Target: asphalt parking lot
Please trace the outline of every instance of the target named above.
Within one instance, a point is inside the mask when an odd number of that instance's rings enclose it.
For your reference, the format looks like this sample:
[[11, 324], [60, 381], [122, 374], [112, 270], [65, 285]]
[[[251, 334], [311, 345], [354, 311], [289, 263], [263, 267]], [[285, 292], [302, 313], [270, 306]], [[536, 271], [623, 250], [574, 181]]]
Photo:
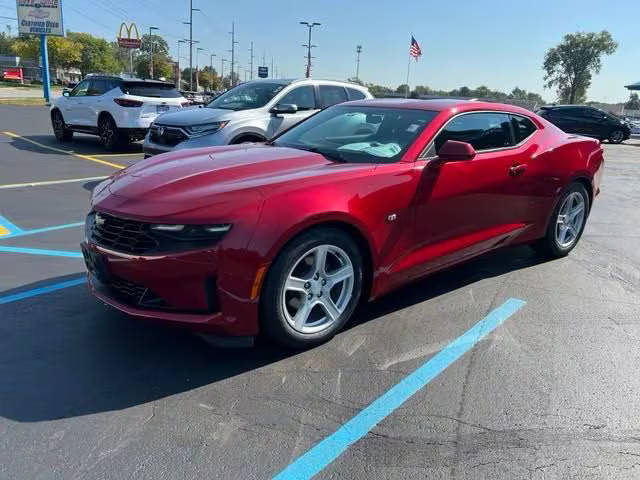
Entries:
[[[311, 472], [321, 479], [494, 479], [631, 479], [640, 477], [640, 221], [640, 140], [605, 146], [605, 178], [581, 242], [568, 258], [544, 262], [527, 247], [505, 249], [415, 283], [363, 308], [348, 329], [326, 344], [305, 352], [289, 352], [263, 344], [251, 349], [220, 349], [187, 332], [133, 320], [93, 299], [82, 282], [84, 268], [79, 249], [90, 190], [101, 178], [143, 157], [138, 143], [115, 155], [104, 152], [94, 137], [78, 135], [72, 144], [58, 144], [51, 133], [46, 108], [0, 106], [0, 479], [230, 479], [303, 478]], [[451, 352], [463, 334], [476, 326], [487, 335], [447, 360], [439, 352]], [[518, 305], [492, 326], [487, 324], [510, 303]], [[403, 387], [414, 387], [415, 394], [400, 402]], [[338, 450], [321, 441], [329, 436], [344, 447]], [[374, 417], [379, 421], [369, 432], [363, 425]], [[376, 408], [364, 410], [377, 398]]]

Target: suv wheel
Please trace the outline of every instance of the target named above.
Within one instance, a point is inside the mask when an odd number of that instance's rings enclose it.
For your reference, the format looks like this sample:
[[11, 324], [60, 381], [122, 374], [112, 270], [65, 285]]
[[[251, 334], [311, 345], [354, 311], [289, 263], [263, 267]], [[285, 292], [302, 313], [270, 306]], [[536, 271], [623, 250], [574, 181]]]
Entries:
[[624, 134], [622, 130], [618, 129], [614, 130], [610, 133], [608, 138], [611, 143], [617, 144], [621, 143], [624, 139]]
[[118, 149], [126, 144], [128, 139], [127, 136], [122, 134], [117, 127], [116, 123], [110, 115], [105, 115], [99, 120], [98, 131], [101, 142], [105, 148], [110, 151]]
[[52, 112], [51, 116], [52, 126], [56, 139], [61, 142], [66, 142], [72, 140], [73, 136], [73, 131], [68, 129], [65, 124], [64, 119], [60, 111], [56, 109]]

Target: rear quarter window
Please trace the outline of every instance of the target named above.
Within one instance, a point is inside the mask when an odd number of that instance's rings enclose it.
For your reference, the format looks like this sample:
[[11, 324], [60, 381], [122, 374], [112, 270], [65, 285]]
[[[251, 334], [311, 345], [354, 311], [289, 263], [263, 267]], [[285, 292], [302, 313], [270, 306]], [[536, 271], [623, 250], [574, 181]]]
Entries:
[[126, 94], [145, 97], [168, 98], [177, 98], [182, 96], [174, 86], [170, 84], [153, 84], [142, 82], [124, 82], [121, 86], [121, 90]]
[[512, 125], [515, 139], [515, 145], [523, 141], [535, 132], [537, 129], [533, 122], [529, 119], [525, 117], [516, 115], [511, 115], [511, 121]]
[[349, 96], [349, 100], [358, 100], [365, 99], [366, 95], [362, 92], [359, 90], [352, 88], [347, 88], [347, 91]]

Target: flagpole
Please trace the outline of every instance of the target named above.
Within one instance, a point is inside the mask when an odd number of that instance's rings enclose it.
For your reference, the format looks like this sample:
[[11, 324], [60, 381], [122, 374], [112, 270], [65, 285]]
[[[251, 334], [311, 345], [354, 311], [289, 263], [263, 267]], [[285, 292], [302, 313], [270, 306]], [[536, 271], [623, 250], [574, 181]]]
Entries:
[[406, 98], [408, 98], [409, 94], [409, 79], [410, 71], [411, 59], [411, 55], [409, 55], [407, 70], [406, 82], [405, 97]]

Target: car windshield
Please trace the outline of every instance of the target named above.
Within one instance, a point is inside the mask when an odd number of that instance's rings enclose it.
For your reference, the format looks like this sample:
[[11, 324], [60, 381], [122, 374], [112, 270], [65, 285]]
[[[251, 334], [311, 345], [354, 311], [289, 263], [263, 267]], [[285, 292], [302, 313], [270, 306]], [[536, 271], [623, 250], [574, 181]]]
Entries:
[[249, 82], [236, 87], [219, 96], [207, 105], [208, 108], [213, 108], [233, 110], [238, 111], [263, 107], [279, 92], [287, 85], [283, 83]]
[[352, 162], [391, 163], [399, 160], [407, 149], [437, 114], [435, 111], [343, 105], [329, 108], [313, 116], [283, 134], [274, 141], [274, 145], [296, 148], [320, 153], [335, 161]]

